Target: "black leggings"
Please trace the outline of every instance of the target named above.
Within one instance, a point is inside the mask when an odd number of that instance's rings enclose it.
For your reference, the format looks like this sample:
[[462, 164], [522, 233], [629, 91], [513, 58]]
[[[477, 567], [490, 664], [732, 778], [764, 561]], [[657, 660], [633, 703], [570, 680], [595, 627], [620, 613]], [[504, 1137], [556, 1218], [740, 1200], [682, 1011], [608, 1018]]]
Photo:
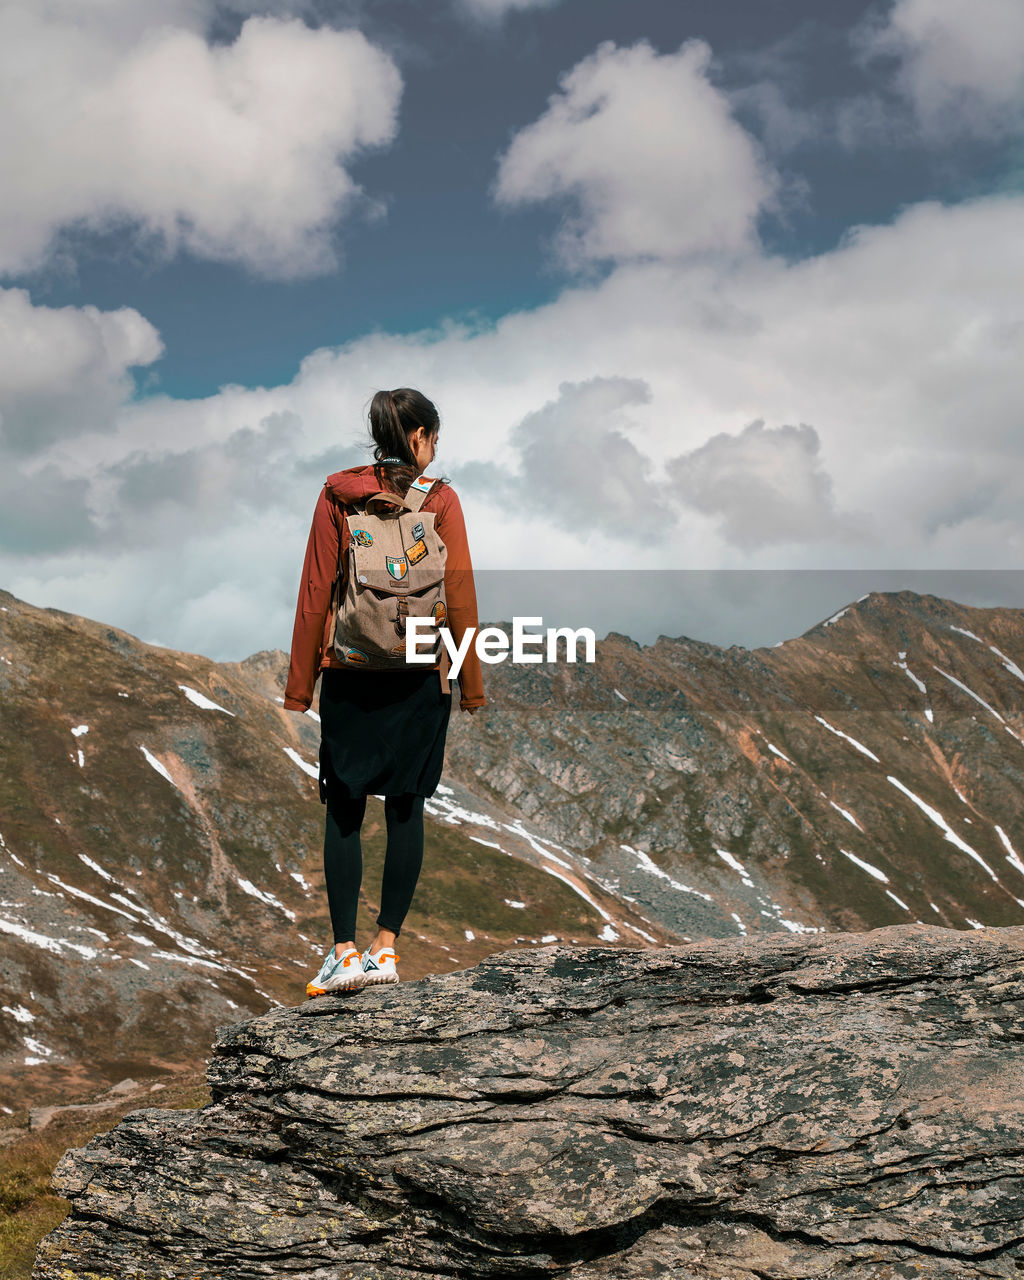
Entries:
[[[328, 786], [326, 790], [326, 817], [324, 851], [324, 869], [335, 944], [354, 940], [362, 872], [360, 829], [365, 814], [366, 796], [355, 798], [339, 795], [338, 789]], [[381, 893], [381, 908], [376, 920], [377, 925], [398, 935], [410, 906], [422, 864], [424, 844], [423, 810], [425, 796], [408, 794], [386, 796], [384, 805], [387, 831], [387, 842]]]

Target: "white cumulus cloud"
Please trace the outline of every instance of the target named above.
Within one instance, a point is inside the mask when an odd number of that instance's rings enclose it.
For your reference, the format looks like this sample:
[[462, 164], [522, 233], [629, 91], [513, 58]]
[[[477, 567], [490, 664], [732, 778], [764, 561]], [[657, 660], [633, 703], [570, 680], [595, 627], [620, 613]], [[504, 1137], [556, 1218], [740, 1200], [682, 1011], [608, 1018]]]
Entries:
[[[887, 222], [850, 228], [835, 247], [792, 262], [748, 242], [744, 254], [682, 254], [679, 236], [632, 236], [629, 221], [591, 222], [621, 258], [602, 278], [574, 284], [548, 303], [489, 322], [450, 322], [416, 335], [376, 332], [309, 356], [289, 384], [253, 389], [230, 387], [195, 402], [132, 394], [131, 372], [159, 354], [159, 338], [137, 313], [37, 307], [18, 290], [0, 296], [0, 314], [25, 340], [1, 366], [0, 583], [23, 598], [109, 620], [149, 639], [229, 658], [287, 642], [312, 508], [326, 473], [366, 459], [363, 408], [378, 387], [417, 385], [436, 401], [443, 419], [437, 472], [450, 475], [462, 497], [478, 568], [760, 569], [1017, 567], [1024, 552], [1024, 439], [1020, 432], [1020, 370], [1024, 365], [1022, 195], [1002, 195], [947, 205], [932, 200], [908, 206]], [[602, 45], [616, 92], [595, 106], [595, 120], [644, 94], [653, 53], [627, 51], [636, 85], [621, 87], [619, 52]], [[618, 193], [620, 148], [588, 151], [582, 171], [593, 188]], [[666, 168], [677, 158], [676, 134], [662, 133]], [[61, 397], [84, 387], [80, 405]]]
[[0, 272], [15, 273], [42, 263], [62, 229], [124, 227], [154, 236], [170, 251], [182, 247], [208, 258], [241, 263], [262, 275], [288, 277], [316, 272], [333, 264], [332, 229], [363, 195], [346, 166], [364, 150], [386, 144], [395, 136], [401, 77], [392, 60], [356, 30], [311, 29], [295, 17], [248, 17], [232, 44], [214, 44], [204, 34], [205, 6], [165, 1], [154, 6], [70, 5], [49, 0], [12, 0], [0, 9], [0, 166], [8, 178], [0, 208]]
[[9, 491], [27, 496], [20, 508], [0, 503], [0, 582], [21, 597], [109, 620], [147, 638], [227, 658], [287, 642], [306, 536], [317, 493], [327, 472], [367, 459], [362, 412], [371, 391], [382, 386], [417, 385], [436, 401], [443, 417], [437, 471], [451, 476], [464, 502], [475, 562], [480, 568], [622, 568], [1013, 567], [1024, 553], [1024, 462], [1019, 420], [1019, 370], [1024, 364], [1022, 198], [1006, 196], [948, 207], [933, 203], [907, 208], [891, 224], [860, 228], [838, 247], [797, 263], [765, 256], [715, 268], [691, 263], [629, 263], [534, 310], [511, 313], [493, 325], [454, 324], [412, 336], [378, 333], [311, 355], [287, 385], [249, 390], [235, 387], [198, 401], [124, 397], [108, 431], [66, 435], [35, 457], [3, 467]]
[[532, 512], [547, 523], [580, 535], [607, 528], [611, 522], [621, 521], [636, 531], [653, 535], [675, 519], [659, 487], [650, 457], [629, 437], [634, 430], [633, 409], [651, 402], [651, 388], [641, 379], [596, 376], [579, 383], [561, 383], [556, 397], [523, 417], [509, 432], [508, 443], [517, 460], [515, 470], [490, 462], [469, 463], [460, 469], [461, 481], [518, 511]]
[[34, 453], [71, 433], [111, 429], [116, 414], [135, 387], [129, 370], [152, 363], [162, 353], [162, 343], [154, 327], [133, 308], [102, 311], [93, 306], [52, 308], [34, 305], [27, 291], [20, 289], [0, 289], [0, 449], [16, 454]]
[[561, 199], [571, 207], [558, 241], [569, 261], [663, 257], [711, 251], [745, 252], [756, 245], [756, 218], [777, 196], [779, 181], [762, 156], [757, 143], [733, 117], [728, 98], [710, 82], [711, 49], [703, 40], [689, 40], [675, 53], [660, 55], [645, 40], [625, 49], [606, 41], [561, 78], [561, 86], [540, 118], [519, 131], [502, 158], [495, 186], [495, 198], [504, 206]]
[[1000, 135], [1019, 131], [1024, 123], [1024, 4], [1016, 0], [897, 0], [883, 20], [873, 16], [854, 31], [854, 43], [863, 59], [886, 55], [898, 59], [896, 85], [910, 101], [924, 131], [937, 141], [951, 134]]
[[871, 540], [870, 531], [863, 520], [835, 511], [831, 477], [823, 470], [820, 457], [820, 439], [816, 430], [807, 424], [783, 425], [768, 430], [762, 420], [756, 420], [737, 433], [718, 433], [697, 448], [668, 462], [666, 469], [677, 496], [697, 510], [718, 518], [725, 540], [743, 549], [755, 549], [774, 542], [804, 544], [820, 536]]

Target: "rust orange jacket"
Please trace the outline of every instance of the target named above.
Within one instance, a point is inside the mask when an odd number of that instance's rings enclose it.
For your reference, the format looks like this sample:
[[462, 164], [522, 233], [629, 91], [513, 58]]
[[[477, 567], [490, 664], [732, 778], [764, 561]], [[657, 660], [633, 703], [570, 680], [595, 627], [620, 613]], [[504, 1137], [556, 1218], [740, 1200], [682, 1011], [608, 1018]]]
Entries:
[[[347, 575], [349, 534], [344, 509], [345, 504], [358, 503], [379, 490], [372, 463], [335, 473], [327, 478], [316, 503], [306, 551], [296, 609], [284, 708], [303, 711], [311, 705], [315, 683], [320, 669], [338, 667], [351, 670], [336, 658], [329, 644], [331, 625], [331, 589], [339, 569]], [[478, 628], [476, 592], [464, 518], [459, 498], [450, 484], [437, 484], [420, 507], [422, 511], [435, 513], [435, 528], [446, 547], [445, 590], [447, 606], [447, 625], [459, 646], [468, 627]], [[480, 662], [474, 646], [470, 644], [459, 673], [460, 708], [486, 706]], [[367, 679], [388, 679], [388, 672], [364, 672]]]

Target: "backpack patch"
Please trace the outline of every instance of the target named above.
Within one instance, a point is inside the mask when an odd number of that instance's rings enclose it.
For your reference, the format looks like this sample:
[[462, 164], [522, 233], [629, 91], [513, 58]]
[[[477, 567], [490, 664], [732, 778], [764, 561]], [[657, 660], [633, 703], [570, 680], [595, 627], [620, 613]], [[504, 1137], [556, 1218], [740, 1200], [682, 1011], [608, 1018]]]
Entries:
[[405, 577], [408, 569], [408, 562], [406, 557], [395, 557], [387, 556], [386, 561], [388, 573], [395, 579], [400, 580]]
[[353, 647], [349, 646], [344, 649], [344, 656], [347, 661], [359, 664], [364, 664], [368, 662], [368, 656], [360, 650]]
[[431, 615], [438, 626], [443, 625], [446, 619], [447, 614], [445, 602], [438, 599], [432, 607]]
[[424, 540], [421, 538], [410, 546], [405, 549], [410, 564], [415, 564], [427, 554], [427, 548]]
[[435, 482], [434, 478], [429, 478], [422, 474], [414, 480], [409, 487], [410, 490], [415, 490], [427, 492]]
[[422, 522], [417, 522], [412, 529], [412, 534], [413, 538], [418, 540], [424, 538], [424, 527]]
[[352, 530], [352, 536], [358, 545], [367, 547], [373, 544], [373, 536], [369, 531], [361, 529]]

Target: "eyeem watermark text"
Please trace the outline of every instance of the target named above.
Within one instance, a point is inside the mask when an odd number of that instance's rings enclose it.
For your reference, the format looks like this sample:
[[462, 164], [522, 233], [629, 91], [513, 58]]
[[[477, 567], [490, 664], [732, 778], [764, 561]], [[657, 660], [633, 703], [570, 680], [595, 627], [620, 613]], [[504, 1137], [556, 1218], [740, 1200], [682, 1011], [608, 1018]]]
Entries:
[[[447, 626], [438, 626], [430, 616], [409, 616], [406, 623], [406, 662], [433, 664], [436, 660], [435, 653], [420, 653], [417, 648], [422, 641], [434, 644], [434, 632], [438, 631], [450, 659], [450, 677], [456, 678], [471, 644], [481, 661], [492, 664], [508, 659], [510, 648], [512, 661], [518, 663], [543, 662], [553, 663], [559, 660], [557, 647], [559, 636], [565, 639], [565, 661], [577, 662], [577, 647], [581, 638], [584, 644], [584, 662], [595, 662], [596, 633], [590, 628], [549, 627], [542, 633], [524, 631], [526, 626], [541, 626], [543, 617], [513, 617], [512, 638], [499, 627], [467, 628], [459, 646]], [[544, 646], [544, 653], [537, 651], [538, 646]]]

